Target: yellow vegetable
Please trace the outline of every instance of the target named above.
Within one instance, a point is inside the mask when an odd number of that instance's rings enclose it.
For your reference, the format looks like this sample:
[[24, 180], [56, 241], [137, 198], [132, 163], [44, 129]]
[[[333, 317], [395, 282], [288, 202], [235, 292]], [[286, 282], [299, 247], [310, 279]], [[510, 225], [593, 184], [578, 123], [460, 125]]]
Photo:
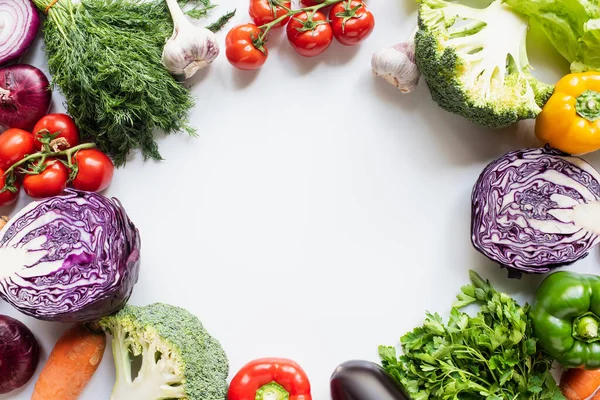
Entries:
[[535, 128], [536, 137], [554, 148], [570, 154], [582, 154], [592, 152], [600, 149], [600, 72], [593, 72], [589, 72], [569, 74], [562, 78], [556, 85], [554, 93], [550, 98], [537, 118]]

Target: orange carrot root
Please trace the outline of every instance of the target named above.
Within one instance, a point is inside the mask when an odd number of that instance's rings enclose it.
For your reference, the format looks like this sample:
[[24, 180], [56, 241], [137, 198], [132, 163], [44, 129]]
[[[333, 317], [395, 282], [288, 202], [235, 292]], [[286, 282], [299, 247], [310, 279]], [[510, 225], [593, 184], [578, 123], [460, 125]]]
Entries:
[[95, 333], [86, 328], [83, 324], [77, 324], [68, 330], [59, 338], [46, 363], [35, 386], [31, 400], [76, 400], [92, 377], [101, 361], [106, 347], [106, 335], [102, 333]]
[[1, 229], [5, 226], [8, 221], [8, 217], [6, 216], [1, 216], [0, 219], [0, 229]]
[[[595, 392], [600, 386], [600, 370], [586, 370], [579, 368], [573, 368], [564, 372], [561, 378], [560, 387], [563, 394], [568, 400], [585, 400]], [[600, 395], [596, 395], [593, 399], [600, 400]]]

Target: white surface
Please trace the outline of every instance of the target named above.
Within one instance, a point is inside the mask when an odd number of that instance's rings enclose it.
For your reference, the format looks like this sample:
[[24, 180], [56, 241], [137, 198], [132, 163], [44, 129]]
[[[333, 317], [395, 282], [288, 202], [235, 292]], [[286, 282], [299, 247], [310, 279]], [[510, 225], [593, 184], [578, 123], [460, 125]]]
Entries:
[[[208, 71], [203, 72], [192, 89], [199, 102], [191, 116], [200, 133], [199, 139], [178, 135], [160, 139], [160, 149], [166, 161], [143, 163], [138, 155], [117, 173], [107, 195], [118, 197], [141, 232], [143, 262], [131, 304], [166, 302], [185, 307], [200, 317], [211, 333], [220, 340], [230, 357], [231, 378], [245, 362], [265, 355], [296, 359], [310, 375], [315, 400], [329, 399], [328, 378], [338, 363], [355, 358], [377, 360], [377, 345], [398, 343], [399, 336], [422, 322], [426, 310], [446, 313], [460, 287], [468, 281], [467, 270], [472, 267], [519, 299], [529, 299], [541, 277], [525, 277], [522, 281], [508, 280], [505, 273], [472, 249], [469, 236], [471, 187], [485, 165], [503, 153], [529, 144], [523, 137], [530, 127], [492, 132], [441, 110], [431, 100], [424, 81], [413, 95], [405, 95], [370, 74], [371, 53], [405, 39], [415, 24], [416, 2], [370, 1], [378, 25], [372, 36], [359, 48], [344, 48], [336, 43], [325, 56], [307, 60], [296, 55], [283, 37], [271, 40], [271, 57], [259, 74], [232, 69], [223, 54]], [[41, 367], [65, 325], [38, 321], [20, 315], [5, 303], [0, 303], [0, 313], [16, 316], [34, 330], [43, 348]], [[113, 360], [108, 348], [106, 356], [81, 399], [108, 399], [114, 381]], [[248, 21], [246, 0], [223, 0], [216, 14], [237, 6], [236, 23]], [[592, 255], [569, 269], [598, 272], [598, 249]], [[39, 40], [27, 61], [46, 69], [42, 44]], [[36, 377], [26, 387], [0, 399], [29, 399]], [[62, 98], [56, 93], [53, 110], [62, 111]], [[540, 71], [553, 82], [557, 71]], [[542, 58], [536, 44], [531, 61]], [[589, 158], [600, 168], [600, 156]], [[223, 45], [225, 31], [218, 34]]]

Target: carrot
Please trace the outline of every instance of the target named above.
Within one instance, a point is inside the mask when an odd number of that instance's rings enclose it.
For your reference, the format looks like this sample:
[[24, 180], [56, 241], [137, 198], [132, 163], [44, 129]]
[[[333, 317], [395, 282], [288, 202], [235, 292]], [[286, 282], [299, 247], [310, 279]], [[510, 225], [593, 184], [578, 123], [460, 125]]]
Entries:
[[43, 369], [35, 386], [31, 400], [76, 400], [80, 395], [96, 370], [102, 359], [106, 345], [106, 335], [97, 331], [92, 332], [84, 324], [77, 324], [69, 329], [60, 337], [52, 351]]
[[[563, 394], [568, 400], [585, 400], [595, 392], [600, 386], [600, 370], [586, 370], [579, 368], [573, 368], [564, 372], [561, 378], [560, 387]], [[594, 399], [600, 400], [600, 396], [596, 395]]]
[[0, 219], [0, 229], [1, 229], [5, 226], [8, 221], [8, 217], [4, 216], [1, 216]]

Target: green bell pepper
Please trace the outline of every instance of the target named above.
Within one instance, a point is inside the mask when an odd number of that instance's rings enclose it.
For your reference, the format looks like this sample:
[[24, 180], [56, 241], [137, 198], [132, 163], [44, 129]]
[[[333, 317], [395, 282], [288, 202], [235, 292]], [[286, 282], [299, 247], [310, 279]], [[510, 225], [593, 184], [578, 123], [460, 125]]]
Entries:
[[600, 368], [600, 277], [593, 275], [584, 275], [565, 271], [561, 271], [550, 275], [544, 279], [537, 290], [531, 313], [534, 334], [538, 338], [541, 348], [565, 367], [580, 367], [588, 369], [595, 369]]

